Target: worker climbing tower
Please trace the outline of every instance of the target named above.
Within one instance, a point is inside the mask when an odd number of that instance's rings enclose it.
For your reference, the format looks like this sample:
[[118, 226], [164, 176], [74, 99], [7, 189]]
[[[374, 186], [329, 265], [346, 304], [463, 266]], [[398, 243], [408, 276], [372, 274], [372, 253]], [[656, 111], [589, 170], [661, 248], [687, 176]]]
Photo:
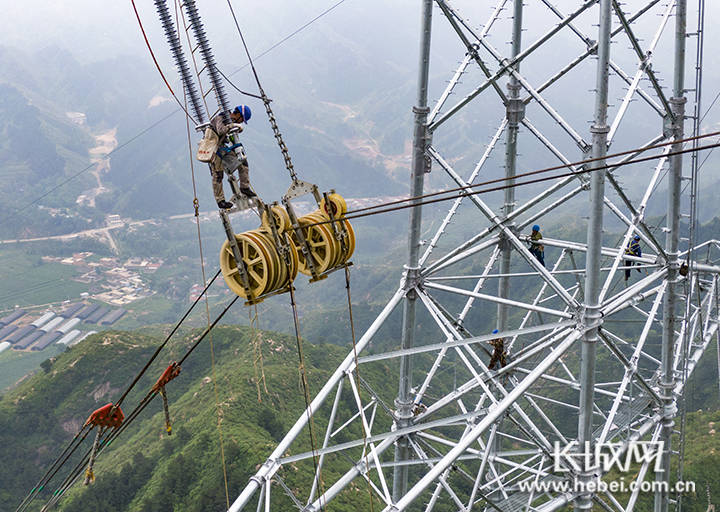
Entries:
[[[719, 240], [695, 241], [698, 158], [685, 154], [706, 145], [701, 136], [701, 67], [687, 62], [688, 44], [695, 48], [696, 61], [702, 63], [703, 0], [679, 0], [624, 3], [613, 0], [571, 2], [496, 0], [487, 13], [488, 1], [422, 0], [419, 70], [413, 129], [409, 254], [396, 291], [331, 377], [313, 393], [312, 402], [251, 479], [229, 510], [335, 510], [347, 498], [368, 500], [363, 510], [439, 510], [554, 511], [570, 505], [579, 510], [639, 510], [653, 500], [655, 512], [669, 511], [680, 498], [669, 491], [671, 457], [682, 448], [682, 436], [675, 435], [679, 401], [698, 362], [718, 330]], [[619, 495], [596, 487], [611, 469], [602, 456], [606, 447], [623, 460], [637, 452], [640, 443], [648, 455], [627, 478], [659, 482], [650, 498], [636, 489]], [[432, 82], [430, 73], [431, 31], [446, 31], [458, 39], [464, 54], [448, 81]], [[432, 238], [422, 241], [423, 193], [428, 178], [436, 188], [456, 188], [457, 194]], [[390, 340], [383, 324], [401, 322], [400, 336]], [[494, 349], [504, 354], [505, 363], [487, 367]], [[638, 236], [642, 254], [626, 250]], [[695, 90], [687, 91], [685, 82], [695, 72]], [[530, 241], [532, 225], [543, 238]], [[505, 155], [494, 154], [504, 139]], [[432, 63], [438, 75], [446, 62]]]

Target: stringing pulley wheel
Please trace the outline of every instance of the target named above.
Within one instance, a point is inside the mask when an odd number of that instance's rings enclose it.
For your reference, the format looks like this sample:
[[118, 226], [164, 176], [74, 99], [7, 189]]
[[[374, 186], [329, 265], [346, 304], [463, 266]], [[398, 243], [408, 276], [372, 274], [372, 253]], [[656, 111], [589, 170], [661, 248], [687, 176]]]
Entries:
[[335, 218], [343, 216], [347, 213], [347, 205], [345, 199], [339, 194], [333, 193], [326, 196], [330, 204], [328, 205], [324, 197], [319, 204], [320, 210], [330, 218]]
[[[332, 267], [337, 256], [339, 248], [339, 244], [334, 238], [329, 228], [322, 224], [313, 225], [328, 219], [317, 212], [301, 217], [299, 221], [304, 236], [308, 244], [311, 255], [315, 264], [315, 270], [319, 275]], [[312, 274], [305, 258], [301, 254], [299, 271], [304, 274], [308, 275]], [[298, 241], [293, 233], [293, 243], [298, 246]]]
[[[291, 223], [289, 215], [285, 209], [279, 205], [275, 205], [271, 207], [271, 211], [275, 220], [275, 225], [278, 233], [283, 233], [291, 228]], [[269, 230], [271, 229], [266, 211], [263, 211], [261, 215], [261, 225]]]
[[347, 239], [346, 254], [343, 258], [343, 263], [346, 263], [352, 256], [354, 252], [356, 244], [356, 239], [354, 231], [350, 222], [346, 220], [341, 220], [346, 230], [348, 235]]
[[[235, 235], [235, 236], [247, 273], [249, 290], [253, 299], [265, 293], [268, 284], [274, 276], [275, 272], [274, 265], [266, 251], [257, 241], [245, 234]], [[249, 299], [243, 285], [240, 273], [229, 242], [227, 240], [223, 243], [220, 253], [220, 266], [225, 281], [231, 291], [243, 298]]]

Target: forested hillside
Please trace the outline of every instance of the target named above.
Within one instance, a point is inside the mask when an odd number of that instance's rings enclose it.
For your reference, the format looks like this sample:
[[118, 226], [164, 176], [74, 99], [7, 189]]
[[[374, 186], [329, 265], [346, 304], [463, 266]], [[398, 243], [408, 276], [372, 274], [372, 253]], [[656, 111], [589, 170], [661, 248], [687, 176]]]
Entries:
[[[174, 431], [169, 438], [165, 433], [161, 403], [159, 396], [127, 431], [100, 455], [95, 472], [98, 478], [92, 487], [76, 486], [60, 503], [59, 511], [201, 511], [224, 510], [225, 495], [219, 436], [223, 435], [229, 493], [232, 501], [304, 408], [294, 339], [265, 331], [258, 342], [263, 351], [265, 386], [256, 387], [251, 329], [225, 326], [212, 331], [216, 366], [212, 369], [209, 339], [185, 362], [180, 376], [167, 386]], [[49, 363], [37, 374], [0, 399], [0, 444], [3, 448], [3, 461], [14, 461], [0, 465], [0, 510], [14, 510], [94, 409], [118, 398], [160, 341], [160, 337], [118, 332], [90, 338]], [[304, 350], [312, 394], [316, 392], [346, 352], [339, 347], [306, 344]], [[185, 333], [152, 368], [122, 405], [128, 413], [151, 386], [167, 364], [187, 349], [197, 333]], [[368, 493], [343, 495], [333, 510], [362, 510]], [[381, 389], [394, 386], [387, 372], [364, 375]], [[47, 498], [74, 464], [68, 464], [42, 495]], [[212, 373], [215, 372], [221, 420], [218, 428]], [[298, 473], [281, 475], [290, 486], [309, 466], [299, 466]], [[289, 510], [292, 505], [277, 498], [277, 510]], [[39, 510], [42, 500], [37, 499], [30, 510]], [[353, 407], [350, 395], [342, 408]]]
[[[106, 511], [130, 512], [165, 511], [201, 512], [225, 510], [225, 490], [219, 438], [223, 439], [229, 495], [232, 501], [305, 407], [294, 338], [264, 331], [256, 341], [262, 352], [262, 365], [257, 361], [254, 340], [257, 333], [246, 327], [220, 327], [213, 331], [214, 370], [208, 338], [186, 362], [179, 377], [167, 385], [174, 435], [166, 436], [159, 396], [118, 439], [100, 455], [95, 472], [98, 478], [93, 486], [75, 485], [60, 502], [57, 510], [77, 512]], [[155, 327], [134, 333], [113, 331], [92, 337], [53, 360], [43, 364], [43, 369], [0, 398], [0, 444], [3, 448], [3, 460], [13, 462], [0, 465], [0, 510], [14, 510], [94, 409], [116, 400], [162, 339], [166, 328]], [[693, 411], [688, 417], [685, 479], [697, 482], [697, 493], [686, 496], [685, 511], [705, 512], [707, 490], [720, 497], [720, 483], [715, 476], [720, 473], [720, 440], [714, 430], [720, 423], [719, 411]], [[180, 358], [201, 331], [180, 333], [127, 398], [122, 408], [129, 413], [169, 362]], [[329, 345], [315, 345], [305, 342], [304, 351], [313, 395], [346, 353], [346, 348]], [[691, 395], [706, 399], [687, 403], [692, 411], [717, 401], [717, 373], [710, 353], [697, 374], [703, 376], [690, 384]], [[328, 510], [340, 511], [369, 510], [368, 494], [361, 482], [337, 498]], [[396, 386], [391, 367], [379, 366], [362, 374], [381, 395], [392, 396]], [[288, 486], [307, 479], [312, 466], [298, 464], [293, 473], [286, 470], [281, 476]], [[41, 494], [46, 500], [77, 460], [73, 459]], [[337, 417], [351, 417], [354, 404], [350, 393], [343, 400]], [[284, 495], [274, 494], [276, 510], [289, 510], [294, 506]], [[29, 510], [39, 510], [44, 500], [38, 498]], [[256, 380], [264, 368], [265, 386]], [[217, 382], [217, 399], [213, 383], [213, 371]], [[333, 473], [332, 460], [325, 470]], [[215, 403], [219, 403], [220, 424]], [[646, 495], [640, 502], [650, 504]]]

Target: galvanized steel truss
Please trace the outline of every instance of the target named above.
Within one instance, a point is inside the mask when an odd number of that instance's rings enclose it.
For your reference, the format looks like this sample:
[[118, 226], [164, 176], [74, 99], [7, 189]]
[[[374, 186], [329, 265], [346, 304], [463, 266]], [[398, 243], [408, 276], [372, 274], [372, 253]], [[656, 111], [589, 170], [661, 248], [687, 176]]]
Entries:
[[[470, 185], [493, 169], [493, 153], [505, 135], [504, 176], [515, 180], [520, 132], [563, 164], [594, 156], [592, 164], [568, 167], [577, 175], [559, 178], [517, 204], [515, 189], [507, 189], [497, 211], [483, 195], [456, 198], [430, 241], [421, 241], [421, 206], [411, 210], [408, 263], [397, 291], [357, 343], [357, 356], [351, 351], [229, 509], [274, 510], [274, 494], [287, 495], [298, 510], [328, 510], [345, 494], [370, 493], [378, 510], [433, 510], [441, 503], [461, 511], [482, 510], [550, 512], [571, 503], [578, 509], [633, 510], [639, 496], [638, 491], [621, 498], [608, 492], [583, 492], [557, 484], [589, 481], [598, 476], [571, 466], [554, 467], [553, 447], [580, 440], [591, 444], [617, 442], [623, 452], [635, 439], [665, 440], [664, 467], [668, 469], [675, 403], [718, 329], [720, 240], [707, 241], [692, 250], [681, 247], [681, 190], [683, 162], [680, 142], [664, 148], [655, 163], [639, 165], [650, 176], [629, 192], [620, 182], [625, 164], [657, 143], [681, 139], [684, 133], [686, 0], [637, 2], [631, 7], [613, 0], [587, 0], [565, 12], [548, 0], [531, 2], [545, 9], [547, 28], [523, 46], [523, 13], [530, 1], [497, 0], [481, 30], [476, 28], [449, 0], [435, 0], [436, 6], [467, 51], [435, 104], [428, 105], [430, 40], [433, 1], [423, 0], [419, 76], [414, 128], [412, 195], [421, 195], [429, 166], [447, 175], [449, 186]], [[441, 147], [467, 106], [500, 101], [506, 114], [465, 179], [460, 172], [465, 161]], [[595, 106], [589, 140], [545, 95], [591, 57], [598, 57], [595, 74], [578, 88], [594, 88]], [[583, 199], [590, 203], [587, 240], [544, 238], [550, 256], [544, 267], [527, 248], [527, 227]], [[520, 67], [561, 37], [578, 43], [579, 54], [536, 84]], [[588, 174], [578, 172], [604, 166], [606, 154], [627, 137], [619, 132], [633, 107], [636, 124], [640, 116], [658, 130], [636, 152], [608, 162], [609, 168]], [[395, 347], [368, 352], [371, 341], [400, 304], [403, 312], [402, 338]], [[441, 246], [463, 206], [486, 225], [456, 246]], [[400, 369], [398, 396], [386, 396], [362, 377], [378, 368]], [[672, 90], [662, 87], [656, 49], [668, 42], [675, 50]], [[660, 195], [668, 197], [664, 242], [647, 218], [649, 205]], [[506, 10], [512, 13], [510, 54], [503, 55], [491, 38]], [[488, 369], [488, 342], [500, 335], [510, 358], [505, 368]], [[603, 235], [604, 217], [616, 219], [623, 235], [611, 246]], [[626, 88], [618, 106], [608, 106], [609, 76]], [[500, 334], [473, 335], [470, 331], [482, 309], [489, 330], [496, 325]], [[635, 62], [618, 61], [610, 43], [624, 39]], [[638, 234], [645, 249], [642, 256], [627, 255], [624, 248]], [[307, 443], [309, 417], [321, 433], [314, 453]], [[525, 114], [531, 109], [560, 130], [543, 130]], [[673, 497], [660, 491], [655, 498], [655, 511], [667, 511]], [[418, 309], [437, 334], [417, 335]], [[297, 465], [318, 469], [313, 480], [298, 481]], [[646, 461], [635, 478], [642, 481], [651, 469]], [[539, 484], [555, 482], [555, 490], [539, 491]], [[462, 89], [469, 76], [475, 83]], [[451, 105], [453, 94], [462, 98]]]

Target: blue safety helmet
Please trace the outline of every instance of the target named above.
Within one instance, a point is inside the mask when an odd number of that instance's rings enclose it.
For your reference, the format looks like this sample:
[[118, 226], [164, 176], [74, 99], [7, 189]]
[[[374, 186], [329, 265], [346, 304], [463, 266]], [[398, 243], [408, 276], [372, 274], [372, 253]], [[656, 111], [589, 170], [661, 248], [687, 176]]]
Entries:
[[498, 334], [499, 332], [499, 330], [498, 329], [494, 329], [492, 332], [492, 334]]
[[540, 231], [540, 226], [536, 224], [532, 226], [532, 231]]
[[252, 115], [252, 113], [250, 107], [246, 105], [237, 105], [233, 111], [234, 113], [238, 113], [242, 114], [244, 122], [248, 122], [249, 121]]
[[638, 235], [635, 235], [634, 238], [634, 240], [638, 241], [642, 238]]

